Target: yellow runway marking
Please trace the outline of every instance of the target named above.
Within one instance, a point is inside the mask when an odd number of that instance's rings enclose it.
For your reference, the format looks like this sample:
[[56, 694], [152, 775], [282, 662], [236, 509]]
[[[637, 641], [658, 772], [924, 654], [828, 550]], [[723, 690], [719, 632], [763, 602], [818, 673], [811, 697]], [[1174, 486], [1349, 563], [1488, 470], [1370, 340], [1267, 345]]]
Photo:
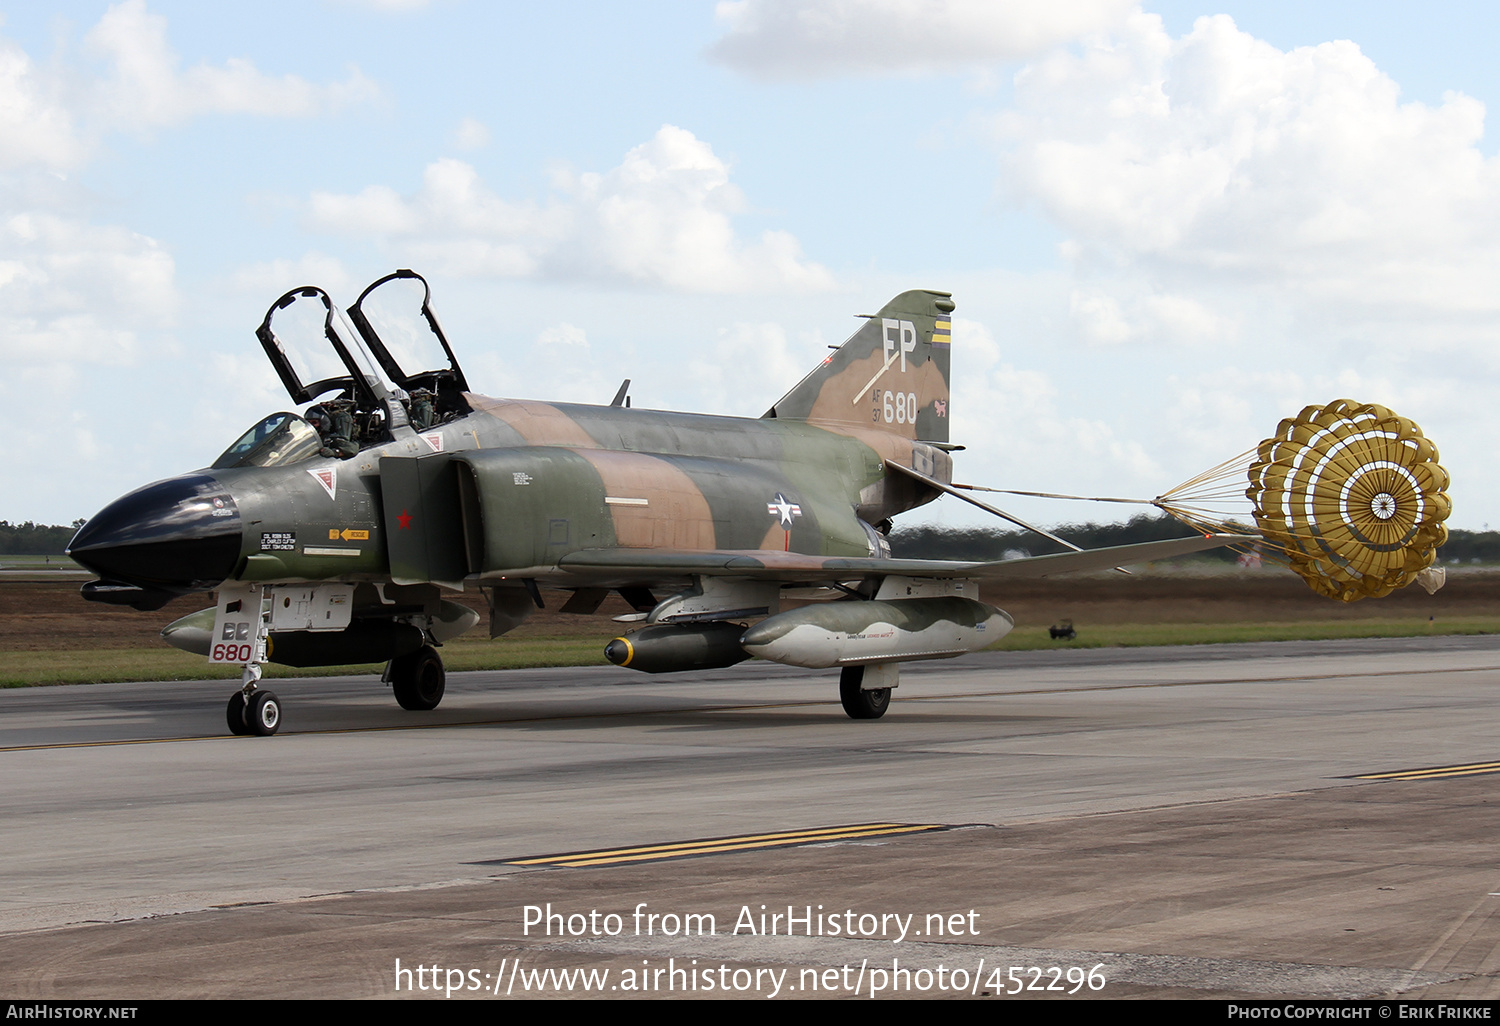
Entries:
[[948, 826], [929, 824], [870, 823], [795, 831], [704, 839], [648, 846], [567, 853], [520, 859], [498, 860], [495, 864], [523, 866], [578, 867], [599, 866], [670, 859], [760, 849], [801, 846], [845, 840], [941, 830], [947, 830]]
[[159, 744], [166, 743], [233, 739], [238, 740], [245, 739], [226, 734], [155, 738], [123, 739], [73, 742], [61, 742], [0, 747], [0, 752], [19, 752], [85, 748]]
[[1500, 773], [1500, 762], [1488, 762], [1472, 764], [1421, 768], [1370, 774], [1358, 775], [1352, 779], [1375, 780], [1421, 780]]

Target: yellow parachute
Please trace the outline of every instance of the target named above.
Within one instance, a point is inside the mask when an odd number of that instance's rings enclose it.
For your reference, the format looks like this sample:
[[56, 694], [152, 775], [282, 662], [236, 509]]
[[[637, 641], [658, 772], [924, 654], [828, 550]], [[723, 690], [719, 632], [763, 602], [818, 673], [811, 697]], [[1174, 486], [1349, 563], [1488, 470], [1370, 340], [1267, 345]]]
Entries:
[[[1449, 475], [1439, 463], [1437, 449], [1416, 424], [1382, 406], [1340, 399], [1323, 406], [1308, 406], [1296, 417], [1282, 420], [1275, 435], [1258, 446], [1196, 476], [1152, 500], [957, 486], [962, 488], [1039, 497], [1153, 505], [1202, 532], [1262, 536], [1250, 547], [1257, 556], [1286, 564], [1319, 593], [1345, 602], [1386, 595], [1415, 581], [1431, 593], [1443, 585], [1443, 570], [1433, 567], [1437, 549], [1447, 541]], [[1241, 521], [1243, 500], [1250, 499], [1255, 526]]]
[[1379, 405], [1337, 400], [1324, 406], [1308, 406], [1296, 417], [1282, 420], [1274, 437], [1261, 442], [1247, 472], [1254, 519], [1266, 541], [1280, 549], [1291, 566], [1316, 592], [1347, 602], [1366, 597], [1380, 597], [1408, 584], [1434, 562], [1435, 550], [1448, 539], [1444, 522], [1452, 508], [1445, 493], [1450, 478], [1438, 461], [1437, 449], [1415, 423]]

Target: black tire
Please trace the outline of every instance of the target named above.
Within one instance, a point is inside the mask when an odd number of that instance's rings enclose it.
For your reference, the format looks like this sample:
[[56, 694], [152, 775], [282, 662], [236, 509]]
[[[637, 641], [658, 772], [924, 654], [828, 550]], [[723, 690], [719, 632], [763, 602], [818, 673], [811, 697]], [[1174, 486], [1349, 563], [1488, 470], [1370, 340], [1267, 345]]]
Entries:
[[865, 690], [861, 686], [865, 670], [864, 666], [848, 666], [841, 669], [840, 680], [840, 699], [845, 712], [851, 718], [858, 720], [870, 720], [882, 718], [890, 705], [891, 688]]
[[402, 708], [413, 711], [428, 711], [438, 707], [445, 693], [445, 673], [440, 655], [432, 646], [425, 646], [416, 652], [393, 660], [391, 666], [391, 681], [396, 699]]
[[281, 699], [276, 698], [276, 691], [251, 691], [251, 696], [245, 704], [245, 719], [246, 733], [251, 733], [268, 738], [281, 729]]
[[239, 736], [249, 735], [250, 729], [246, 724], [245, 709], [245, 701], [243, 692], [235, 692], [229, 700], [226, 712], [226, 720], [229, 731], [233, 734]]
[[246, 716], [247, 732], [259, 736], [272, 736], [278, 731], [281, 720], [281, 712], [278, 698], [272, 691], [258, 690], [252, 693], [246, 705]]

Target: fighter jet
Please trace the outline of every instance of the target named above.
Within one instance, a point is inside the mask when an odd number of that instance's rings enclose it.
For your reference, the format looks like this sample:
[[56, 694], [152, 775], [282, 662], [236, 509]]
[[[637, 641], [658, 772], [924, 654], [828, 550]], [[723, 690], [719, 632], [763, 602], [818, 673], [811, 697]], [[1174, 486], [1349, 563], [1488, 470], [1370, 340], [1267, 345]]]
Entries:
[[[635, 609], [636, 628], [608, 643], [605, 656], [616, 665], [650, 673], [703, 671], [753, 658], [838, 671], [841, 705], [852, 719], [883, 716], [905, 661], [954, 657], [994, 644], [1014, 626], [1009, 615], [979, 599], [979, 583], [1107, 568], [1217, 547], [1240, 539], [1215, 535], [995, 562], [892, 559], [887, 536], [895, 517], [949, 493], [976, 502], [952, 485], [950, 374], [952, 297], [946, 292], [913, 289], [892, 299], [756, 420], [632, 408], [626, 383], [607, 407], [492, 398], [472, 392], [436, 315], [426, 279], [402, 269], [369, 285], [345, 314], [321, 288], [296, 288], [273, 303], [255, 334], [300, 413], [282, 411], [263, 418], [203, 470], [146, 485], [109, 504], [78, 531], [67, 551], [99, 578], [82, 586], [85, 599], [151, 610], [190, 592], [216, 592], [216, 606], [176, 621], [162, 632], [168, 643], [243, 669], [225, 715], [235, 734], [272, 735], [282, 723], [281, 702], [258, 682], [267, 661], [298, 667], [379, 662], [399, 704], [407, 710], [433, 710], [445, 693], [441, 646], [480, 620], [452, 594], [482, 588], [493, 639], [515, 628], [551, 597], [565, 613], [595, 613], [613, 590]], [[789, 592], [830, 600], [782, 608]]]

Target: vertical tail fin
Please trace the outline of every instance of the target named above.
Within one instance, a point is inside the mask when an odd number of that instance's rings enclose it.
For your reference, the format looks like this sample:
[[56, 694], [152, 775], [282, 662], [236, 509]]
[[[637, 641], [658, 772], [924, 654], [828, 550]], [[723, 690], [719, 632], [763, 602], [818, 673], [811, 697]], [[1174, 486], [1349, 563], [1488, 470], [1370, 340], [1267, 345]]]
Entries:
[[949, 293], [914, 289], [894, 298], [764, 415], [768, 417], [803, 420], [813, 423], [874, 428], [921, 441], [948, 443], [949, 435], [950, 316], [954, 306]]

